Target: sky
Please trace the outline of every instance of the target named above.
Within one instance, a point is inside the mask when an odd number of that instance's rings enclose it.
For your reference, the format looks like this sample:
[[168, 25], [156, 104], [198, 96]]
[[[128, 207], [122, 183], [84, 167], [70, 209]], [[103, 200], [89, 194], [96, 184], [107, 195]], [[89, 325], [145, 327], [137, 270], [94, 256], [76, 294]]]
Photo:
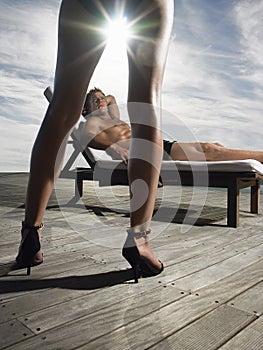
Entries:
[[[175, 17], [163, 84], [162, 99], [164, 134], [166, 138], [181, 141], [219, 142], [228, 147], [243, 149], [263, 150], [263, 60], [263, 0], [175, 0]], [[45, 88], [53, 85], [56, 58], [57, 40], [57, 25], [60, 0], [0, 0], [0, 133], [1, 137], [0, 158], [0, 171], [28, 171], [32, 146], [47, 107], [47, 103], [43, 95]], [[115, 50], [113, 41], [106, 49], [90, 83], [90, 87], [98, 86], [108, 94], [113, 94], [120, 106], [125, 106], [128, 75], [125, 50]], [[127, 115], [122, 115], [122, 119], [128, 120]]]

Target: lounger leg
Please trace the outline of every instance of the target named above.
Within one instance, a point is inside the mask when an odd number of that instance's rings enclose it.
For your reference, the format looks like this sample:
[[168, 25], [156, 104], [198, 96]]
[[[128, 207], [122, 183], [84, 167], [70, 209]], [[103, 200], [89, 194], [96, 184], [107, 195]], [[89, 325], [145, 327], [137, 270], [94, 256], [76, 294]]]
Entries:
[[238, 226], [239, 222], [239, 188], [237, 183], [233, 184], [233, 186], [229, 187], [228, 186], [227, 211], [227, 226], [236, 228]]
[[256, 213], [257, 215], [259, 211], [260, 201], [260, 181], [258, 180], [256, 180], [256, 184], [255, 186], [251, 186], [251, 198], [250, 209], [251, 213]]
[[66, 174], [70, 172], [70, 169], [77, 157], [80, 153], [80, 151], [76, 149], [74, 151], [68, 160], [61, 172], [61, 175]]
[[77, 173], [75, 181], [75, 197], [80, 197], [80, 199], [83, 195], [83, 179], [82, 174]]

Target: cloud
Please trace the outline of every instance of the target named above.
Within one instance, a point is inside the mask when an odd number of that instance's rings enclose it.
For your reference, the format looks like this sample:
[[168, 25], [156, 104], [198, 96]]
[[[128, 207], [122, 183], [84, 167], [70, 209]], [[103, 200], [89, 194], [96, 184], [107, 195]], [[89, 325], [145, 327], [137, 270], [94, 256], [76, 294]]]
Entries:
[[0, 166], [0, 172], [9, 171], [29, 171], [30, 152], [37, 132], [38, 127], [36, 125], [28, 124], [22, 124], [12, 120], [1, 117], [0, 130], [1, 139], [0, 158], [1, 159]]
[[239, 2], [234, 9], [234, 17], [240, 32], [240, 42], [242, 46], [242, 52], [243, 62], [241, 71], [243, 78], [255, 84], [255, 93], [260, 93], [262, 98], [263, 76], [263, 63], [261, 58], [263, 53], [263, 24], [262, 20], [263, 16], [263, 1], [259, 0], [251, 1], [253, 0], [245, 0]]
[[18, 120], [23, 123], [32, 123], [39, 124], [41, 117], [37, 116], [38, 112], [37, 106], [42, 106], [40, 89], [51, 80], [53, 74], [54, 68], [56, 45], [56, 35], [51, 35], [50, 31], [56, 31], [57, 13], [58, 7], [50, 6], [51, 2], [46, 2], [40, 6], [38, 1], [25, 1], [21, 2], [17, 1], [1, 1], [0, 28], [1, 33], [0, 52], [0, 66], [1, 84], [0, 93], [1, 99], [0, 116], [7, 116], [11, 119]]
[[42, 92], [45, 86], [52, 82], [56, 49], [56, 37], [57, 15], [60, 1], [19, 1], [6, 1], [0, 0], [0, 27], [1, 36], [0, 47], [0, 75], [1, 79], [0, 94], [0, 126], [1, 144], [0, 157], [1, 161], [0, 166], [0, 171], [28, 171], [30, 154], [35, 135], [43, 117], [46, 104], [42, 96]]
[[[250, 5], [248, 1], [231, 2], [227, 3], [222, 1], [216, 2], [202, 1], [198, 3], [178, 1], [176, 10], [178, 19], [175, 19], [175, 36], [171, 44], [167, 64], [164, 83], [163, 105], [171, 112], [170, 117], [164, 120], [164, 129], [173, 130], [173, 115], [182, 120], [192, 133], [192, 139], [203, 141], [218, 141], [230, 147], [262, 149], [262, 134], [263, 130], [262, 117], [262, 87], [260, 80], [263, 70], [258, 58], [263, 54], [262, 41], [258, 40], [260, 33], [262, 38], [262, 1], [251, 1], [255, 5], [248, 12], [243, 4]], [[176, 129], [172, 133], [171, 138], [182, 140]], [[251, 147], [251, 138], [253, 134], [253, 144]]]
[[243, 52], [244, 56], [248, 58], [256, 67], [263, 67], [263, 64], [260, 56], [263, 50], [263, 44], [262, 40], [263, 28], [262, 18], [263, 12], [263, 1], [259, 0], [245, 0], [238, 2], [234, 9], [234, 13], [236, 22], [239, 27], [241, 35], [240, 40], [243, 47]]
[[[166, 68], [163, 87], [163, 107], [165, 111], [163, 121], [165, 133], [173, 139], [182, 140], [218, 141], [230, 147], [262, 149], [263, 122], [262, 118], [263, 64], [261, 59], [263, 52], [262, 34], [263, 30], [263, 0], [212, 1], [208, 0], [192, 1], [176, 0], [174, 28]], [[1, 34], [0, 49], [0, 123], [1, 141], [4, 145], [0, 151], [1, 169], [10, 170], [28, 169], [30, 153], [34, 138], [43, 117], [47, 104], [43, 96], [43, 91], [47, 85], [53, 85], [57, 42], [57, 23], [60, 0], [23, 0], [0, 0], [0, 30]], [[108, 50], [104, 55], [91, 82], [91, 86], [98, 85], [107, 93], [115, 94], [118, 102], [123, 104], [127, 95], [127, 61], [121, 61], [120, 55], [113, 58]]]

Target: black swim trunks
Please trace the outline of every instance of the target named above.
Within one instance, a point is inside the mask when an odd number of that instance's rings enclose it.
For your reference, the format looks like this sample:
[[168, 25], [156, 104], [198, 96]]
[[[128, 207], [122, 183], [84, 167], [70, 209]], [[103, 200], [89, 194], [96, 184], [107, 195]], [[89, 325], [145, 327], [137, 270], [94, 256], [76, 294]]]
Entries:
[[175, 141], [171, 141], [163, 140], [163, 160], [171, 160], [170, 155], [172, 146], [174, 142], [177, 142]]

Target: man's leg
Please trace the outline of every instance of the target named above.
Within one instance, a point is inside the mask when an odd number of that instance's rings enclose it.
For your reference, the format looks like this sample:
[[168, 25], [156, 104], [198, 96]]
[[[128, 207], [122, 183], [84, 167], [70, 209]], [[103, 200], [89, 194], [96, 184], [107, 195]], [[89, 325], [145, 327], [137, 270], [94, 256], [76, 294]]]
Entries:
[[190, 161], [220, 161], [235, 160], [254, 159], [263, 162], [263, 152], [257, 151], [244, 150], [234, 149], [227, 148], [218, 143], [206, 143], [208, 142], [200, 143], [196, 142], [192, 143], [183, 143], [175, 142], [172, 146], [170, 155], [173, 160]]

